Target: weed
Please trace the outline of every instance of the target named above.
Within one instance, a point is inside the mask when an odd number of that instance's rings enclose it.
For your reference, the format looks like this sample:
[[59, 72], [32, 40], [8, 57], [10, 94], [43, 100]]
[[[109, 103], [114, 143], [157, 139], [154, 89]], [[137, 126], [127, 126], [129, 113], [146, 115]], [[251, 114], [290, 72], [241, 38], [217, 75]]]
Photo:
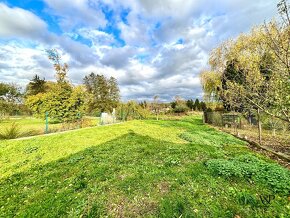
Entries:
[[9, 126], [5, 128], [5, 129], [0, 132], [0, 140], [9, 139], [13, 139], [21, 137], [30, 136], [35, 134], [35, 131], [31, 130], [22, 131], [20, 125], [14, 122]]
[[229, 178], [235, 178], [243, 179], [252, 180], [259, 184], [267, 186], [275, 192], [287, 195], [290, 190], [290, 171], [276, 164], [270, 163], [263, 161], [252, 155], [241, 155], [231, 159], [214, 159], [207, 161], [206, 165], [211, 172], [216, 175], [220, 175]]

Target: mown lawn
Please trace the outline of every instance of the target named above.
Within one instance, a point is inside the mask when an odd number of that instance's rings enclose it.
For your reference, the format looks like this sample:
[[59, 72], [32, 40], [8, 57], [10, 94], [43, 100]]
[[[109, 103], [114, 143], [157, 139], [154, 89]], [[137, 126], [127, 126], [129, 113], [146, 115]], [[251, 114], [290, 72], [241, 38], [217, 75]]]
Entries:
[[105, 126], [86, 129], [49, 136], [40, 136], [25, 140], [9, 140], [0, 142], [0, 217], [141, 217], [290, 217], [289, 195], [290, 185], [290, 172], [267, 159], [251, 152], [243, 142], [231, 136], [203, 125], [199, 117], [187, 117], [182, 120], [176, 121], [155, 121], [151, 120], [141, 121], [131, 121], [111, 126]]

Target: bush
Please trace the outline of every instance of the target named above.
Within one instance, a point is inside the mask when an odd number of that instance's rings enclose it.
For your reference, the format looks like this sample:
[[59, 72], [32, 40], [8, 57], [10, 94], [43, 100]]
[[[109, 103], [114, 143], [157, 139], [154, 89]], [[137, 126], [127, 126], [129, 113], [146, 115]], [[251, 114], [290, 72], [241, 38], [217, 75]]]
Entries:
[[271, 189], [276, 193], [289, 194], [290, 188], [290, 171], [276, 164], [266, 162], [261, 160], [254, 156], [250, 155], [242, 155], [229, 160], [221, 159], [217, 159], [209, 160], [206, 164], [209, 170], [215, 175], [223, 176], [227, 178], [235, 178], [252, 180]]
[[217, 112], [213, 111], [214, 112], [207, 111], [206, 113], [205, 111], [206, 118], [206, 122], [210, 124], [212, 124], [216, 126], [221, 126], [223, 125], [223, 121], [222, 114], [221, 112]]
[[188, 109], [189, 108], [185, 105], [176, 105], [174, 109], [172, 110], [176, 113], [183, 113], [187, 111]]
[[127, 120], [140, 119], [145, 119], [149, 116], [149, 112], [148, 110], [141, 107], [137, 102], [133, 101], [129, 101], [129, 102], [121, 104], [119, 104], [116, 110], [116, 116], [118, 120], [127, 121]]
[[277, 130], [287, 131], [287, 124], [289, 128], [289, 123], [282, 121], [276, 118], [270, 117], [266, 117], [265, 121], [264, 122], [263, 128], [264, 126], [264, 128], [272, 131], [272, 135], [274, 135], [275, 137], [276, 131]]

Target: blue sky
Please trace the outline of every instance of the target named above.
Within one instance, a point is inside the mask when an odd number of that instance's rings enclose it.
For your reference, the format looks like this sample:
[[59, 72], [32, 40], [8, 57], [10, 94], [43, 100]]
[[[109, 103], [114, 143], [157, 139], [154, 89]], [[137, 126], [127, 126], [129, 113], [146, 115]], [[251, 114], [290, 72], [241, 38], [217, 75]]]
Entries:
[[207, 67], [207, 61], [210, 51], [225, 39], [236, 37], [239, 33], [249, 31], [253, 25], [260, 24], [276, 15], [276, 0], [205, 0], [125, 0], [121, 1], [115, 0], [24, 0], [0, 0], [0, 82], [14, 82], [24, 87], [35, 74], [39, 74], [49, 80], [55, 80], [52, 65], [45, 55], [45, 49], [56, 48], [63, 54], [63, 60], [70, 65], [69, 77], [74, 84], [81, 84], [84, 76], [92, 72], [116, 77], [119, 83], [123, 100], [151, 100], [155, 94], [165, 101], [170, 101], [174, 96], [178, 95], [184, 98], [202, 98], [202, 92], [198, 74]]

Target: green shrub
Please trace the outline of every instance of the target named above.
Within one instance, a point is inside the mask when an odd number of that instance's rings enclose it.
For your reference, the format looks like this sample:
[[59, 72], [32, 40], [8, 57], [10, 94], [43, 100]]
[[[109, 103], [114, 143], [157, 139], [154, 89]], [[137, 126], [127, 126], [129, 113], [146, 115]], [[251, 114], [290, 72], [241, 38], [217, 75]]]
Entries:
[[116, 116], [118, 120], [127, 121], [127, 120], [140, 119], [146, 119], [149, 115], [149, 110], [142, 108], [137, 102], [133, 101], [130, 101], [126, 103], [121, 103], [116, 109]]
[[228, 178], [236, 178], [252, 180], [259, 184], [267, 186], [275, 192], [285, 194], [289, 194], [290, 188], [290, 171], [276, 164], [266, 162], [261, 160], [254, 156], [250, 155], [242, 155], [228, 160], [222, 159], [214, 159], [207, 161], [206, 165], [211, 172], [215, 175], [222, 176]]
[[172, 110], [176, 113], [183, 113], [187, 111], [188, 109], [189, 108], [185, 105], [178, 105]]
[[222, 121], [222, 113], [218, 111], [207, 111], [206, 113], [205, 111], [206, 118], [206, 122], [210, 124], [212, 124], [216, 126], [222, 126], [223, 122]]

